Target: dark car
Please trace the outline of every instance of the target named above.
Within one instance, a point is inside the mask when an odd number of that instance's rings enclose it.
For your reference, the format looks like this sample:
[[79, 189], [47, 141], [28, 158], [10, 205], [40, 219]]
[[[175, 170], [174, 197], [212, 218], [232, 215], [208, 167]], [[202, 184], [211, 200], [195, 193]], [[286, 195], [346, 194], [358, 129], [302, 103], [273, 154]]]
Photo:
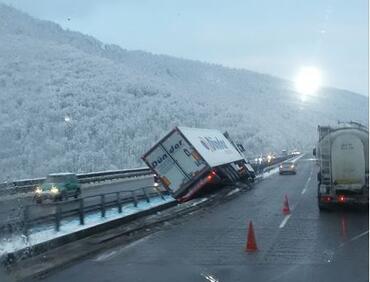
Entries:
[[77, 198], [81, 193], [81, 186], [76, 175], [72, 173], [59, 173], [57, 174], [52, 174], [48, 175], [46, 179], [40, 186], [36, 187], [35, 194], [35, 199], [37, 203], [42, 203], [43, 200], [50, 199], [54, 201], [68, 199], [68, 197], [72, 197]]

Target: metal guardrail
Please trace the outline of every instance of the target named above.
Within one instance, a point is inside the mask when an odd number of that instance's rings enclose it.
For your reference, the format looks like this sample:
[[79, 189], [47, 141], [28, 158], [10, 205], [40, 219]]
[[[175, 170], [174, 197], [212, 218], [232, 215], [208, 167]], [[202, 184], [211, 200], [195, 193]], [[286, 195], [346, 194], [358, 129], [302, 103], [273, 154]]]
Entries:
[[[150, 175], [151, 173], [150, 168], [142, 167], [144, 168], [139, 168], [119, 170], [108, 171], [94, 172], [82, 174], [77, 174], [78, 179], [81, 184], [89, 183], [98, 182], [116, 179], [126, 178], [138, 176]], [[0, 183], [0, 196], [5, 195], [23, 193], [27, 193], [33, 191], [37, 185], [41, 184], [46, 178], [37, 178], [35, 179], [30, 179], [8, 182], [4, 183]]]
[[[22, 219], [12, 223], [9, 222], [5, 225], [1, 227], [2, 231], [6, 231], [12, 233], [14, 229], [21, 230], [24, 235], [28, 236], [30, 228], [35, 227], [41, 224], [54, 224], [56, 232], [60, 230], [61, 222], [63, 219], [76, 217], [77, 216], [81, 225], [85, 225], [85, 216], [94, 212], [100, 211], [101, 217], [105, 217], [107, 208], [117, 207], [117, 213], [122, 213], [124, 204], [133, 203], [136, 208], [138, 205], [139, 201], [144, 200], [149, 203], [153, 197], [160, 197], [165, 201], [165, 195], [169, 195], [168, 191], [160, 187], [150, 186], [146, 186], [137, 189], [126, 191], [128, 190], [105, 193], [59, 202], [39, 204], [33, 204], [25, 206], [23, 210], [23, 217]], [[15, 228], [11, 226], [17, 226]]]
[[[81, 174], [77, 174], [80, 183], [82, 184], [105, 181], [110, 180], [126, 178], [138, 176], [150, 175], [151, 173], [150, 169], [146, 167], [129, 169], [119, 170], [113, 170], [107, 171], [93, 172]], [[0, 183], [0, 196], [7, 195], [32, 192], [36, 186], [42, 183], [46, 178], [36, 178], [34, 179], [28, 179], [3, 183]], [[266, 162], [262, 162], [261, 164], [251, 164], [257, 174], [262, 172], [266, 168], [280, 162], [292, 157], [290, 155], [284, 158], [279, 158], [273, 159], [270, 163]]]
[[[118, 213], [122, 213], [122, 206], [128, 203], [133, 203], [135, 207], [137, 206], [139, 201], [145, 199], [148, 203], [152, 197], [160, 197], [165, 200], [165, 195], [169, 195], [168, 191], [162, 187], [147, 186], [132, 190], [125, 190], [99, 194], [75, 199], [62, 202], [47, 203], [41, 204], [34, 204], [23, 207], [23, 218], [15, 222], [8, 222], [2, 226], [0, 226], [0, 230], [12, 232], [21, 229], [23, 234], [28, 235], [30, 228], [35, 227], [41, 224], [54, 224], [56, 231], [59, 231], [62, 219], [78, 216], [81, 226], [85, 224], [85, 216], [93, 212], [100, 211], [101, 217], [105, 217], [106, 211], [107, 208], [116, 207]], [[272, 169], [285, 160], [295, 156], [287, 156], [289, 157], [279, 159], [279, 161], [272, 163], [261, 171]], [[46, 215], [40, 216], [40, 209], [53, 210], [53, 212]], [[39, 216], [31, 216], [35, 210], [39, 211]], [[108, 175], [113, 172], [103, 172], [102, 174]], [[118, 176], [120, 175], [116, 170], [114, 173]], [[256, 175], [261, 177], [261, 174]], [[95, 201], [91, 200], [95, 198]], [[11, 226], [17, 226], [15, 228]]]

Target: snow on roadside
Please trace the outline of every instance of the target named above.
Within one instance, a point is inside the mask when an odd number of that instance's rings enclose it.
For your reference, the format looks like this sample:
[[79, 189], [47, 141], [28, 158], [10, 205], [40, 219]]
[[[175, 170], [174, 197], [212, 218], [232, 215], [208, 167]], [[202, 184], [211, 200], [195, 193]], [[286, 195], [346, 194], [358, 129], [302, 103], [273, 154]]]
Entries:
[[54, 224], [44, 225], [41, 230], [40, 227], [30, 229], [28, 238], [24, 235], [13, 235], [10, 237], [0, 238], [0, 257], [8, 253], [22, 249], [60, 237], [69, 234], [120, 218], [142, 211], [174, 201], [174, 199], [170, 196], [165, 196], [165, 199], [159, 198], [152, 198], [150, 204], [145, 201], [140, 201], [137, 207], [134, 207], [133, 203], [122, 206], [122, 213], [118, 213], [117, 207], [107, 208], [105, 218], [102, 217], [99, 211], [85, 216], [85, 225], [80, 225], [78, 217], [71, 219], [65, 219], [61, 221], [60, 232], [55, 231]]

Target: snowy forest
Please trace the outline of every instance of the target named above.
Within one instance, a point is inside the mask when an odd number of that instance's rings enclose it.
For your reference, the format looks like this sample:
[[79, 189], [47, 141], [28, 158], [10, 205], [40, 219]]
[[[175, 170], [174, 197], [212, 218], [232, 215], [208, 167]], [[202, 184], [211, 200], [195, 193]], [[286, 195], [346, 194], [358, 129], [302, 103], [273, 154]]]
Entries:
[[43, 177], [50, 172], [83, 172], [140, 167], [144, 165], [140, 158], [156, 141], [175, 126], [214, 128], [229, 132], [232, 137], [244, 145], [247, 156], [286, 149], [311, 150], [317, 137], [317, 124], [333, 124], [339, 121], [352, 120], [367, 124], [368, 106], [366, 97], [344, 90], [324, 87], [316, 96], [303, 101], [295, 91], [292, 82], [267, 75], [240, 69], [232, 69], [217, 65], [136, 51], [128, 51], [118, 46], [105, 44], [89, 36], [63, 29], [56, 24], [36, 19], [0, 3], [0, 181], [38, 177]]

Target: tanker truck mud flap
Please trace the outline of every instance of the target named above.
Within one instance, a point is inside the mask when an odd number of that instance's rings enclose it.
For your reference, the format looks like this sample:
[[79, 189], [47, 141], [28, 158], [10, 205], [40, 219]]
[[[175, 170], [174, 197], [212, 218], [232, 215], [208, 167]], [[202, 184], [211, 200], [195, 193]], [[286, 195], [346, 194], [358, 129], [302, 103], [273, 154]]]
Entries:
[[319, 183], [318, 187], [318, 191], [317, 195], [318, 205], [320, 211], [324, 210], [328, 210], [331, 205], [332, 205], [332, 201], [333, 197], [329, 193], [326, 185], [320, 185]]

